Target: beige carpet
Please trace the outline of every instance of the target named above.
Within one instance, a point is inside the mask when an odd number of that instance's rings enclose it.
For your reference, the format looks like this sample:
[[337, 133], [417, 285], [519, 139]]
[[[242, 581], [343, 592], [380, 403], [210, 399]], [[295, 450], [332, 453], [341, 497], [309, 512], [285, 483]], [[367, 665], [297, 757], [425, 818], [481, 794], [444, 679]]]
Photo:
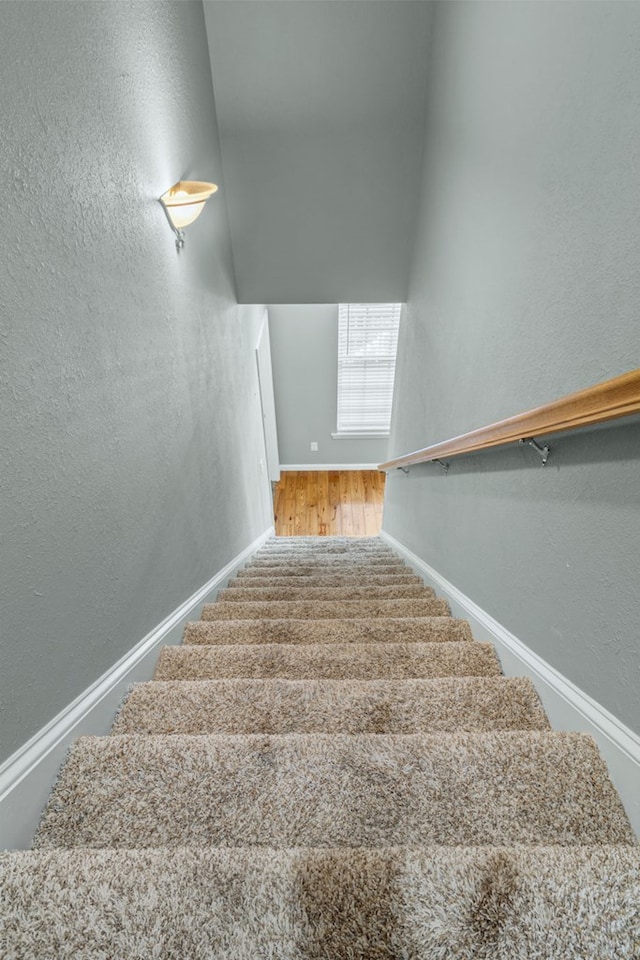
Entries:
[[[339, 600], [369, 600], [371, 592], [371, 585], [343, 586], [316, 585], [312, 586], [293, 586], [288, 583], [282, 586], [262, 586], [234, 587], [220, 591], [217, 602], [269, 601], [276, 600], [325, 600], [333, 604]], [[419, 584], [381, 584], [376, 586], [376, 599], [433, 599], [435, 595], [433, 589]]]
[[186, 733], [191, 734], [229, 733], [416, 733], [420, 732], [537, 729], [547, 729], [549, 724], [533, 685], [526, 678], [488, 677], [447, 677], [432, 680], [320, 680], [246, 679], [186, 681], [160, 681], [138, 684], [128, 696], [112, 728], [114, 734]]
[[329, 599], [321, 600], [300, 600], [244, 601], [232, 604], [220, 602], [205, 605], [202, 612], [202, 620], [226, 619], [255, 619], [288, 618], [318, 620], [339, 618], [440, 616], [450, 614], [449, 604], [444, 600], [430, 597], [426, 599], [379, 599], [376, 592], [377, 588], [372, 588], [368, 599], [334, 601]]
[[579, 733], [504, 732], [421, 735], [360, 734], [220, 735], [198, 736], [166, 735], [83, 738], [75, 742], [46, 809], [34, 841], [35, 847], [137, 847], [195, 845], [328, 846], [432, 845], [617, 843], [633, 841], [631, 830], [592, 740]]
[[367, 582], [372, 578], [380, 576], [395, 576], [404, 579], [412, 575], [412, 570], [402, 565], [401, 561], [384, 562], [374, 565], [360, 565], [340, 563], [328, 564], [297, 563], [289, 560], [278, 563], [266, 560], [249, 564], [242, 570], [238, 571], [237, 579], [264, 577], [301, 577], [317, 579], [329, 576], [345, 578], [349, 581], [358, 580]]
[[640, 957], [640, 851], [594, 741], [582, 734], [553, 732], [529, 680], [504, 677], [493, 646], [473, 640], [468, 624], [451, 614], [379, 538], [289, 538], [270, 541], [185, 631], [182, 646], [162, 649], [153, 681], [136, 685], [125, 699], [109, 735], [76, 740], [53, 790], [30, 852], [0, 854], [2, 956], [14, 960], [151, 960], [279, 960], [601, 960]]
[[340, 850], [239, 848], [231, 850], [209, 848], [133, 851], [56, 850], [15, 855], [5, 860], [7, 958], [25, 960], [207, 960], [214, 957], [229, 960], [486, 960], [635, 960], [637, 955], [639, 860], [637, 850], [629, 845], [562, 848], [420, 848]]
[[309, 576], [292, 575], [268, 576], [238, 576], [229, 582], [228, 588], [243, 587], [289, 587], [302, 586], [327, 587], [331, 588], [343, 586], [387, 586], [413, 584], [423, 586], [421, 579], [416, 575], [409, 572], [403, 573], [373, 573], [365, 572], [356, 575], [351, 571], [346, 571], [342, 573], [332, 573], [314, 576], [312, 582]]
[[468, 622], [446, 616], [438, 617], [425, 617], [387, 618], [352, 618], [345, 620], [338, 617], [328, 620], [316, 621], [289, 619], [195, 621], [186, 624], [183, 643], [189, 644], [235, 644], [284, 643], [288, 644], [337, 643], [409, 642], [472, 641], [472, 636]]
[[457, 642], [423, 643], [393, 643], [381, 642], [369, 644], [316, 644], [302, 645], [274, 644], [165, 647], [161, 653], [154, 676], [155, 680], [235, 678], [332, 679], [370, 680], [384, 678], [400, 679], [421, 678], [425, 679], [442, 676], [492, 676], [500, 674], [502, 668], [491, 644]]
[[380, 568], [399, 571], [404, 565], [400, 559], [394, 559], [384, 554], [365, 554], [348, 556], [344, 554], [334, 554], [312, 557], [308, 554], [302, 554], [298, 557], [283, 554], [279, 555], [263, 555], [250, 562], [245, 569], [253, 576], [255, 572], [267, 569], [286, 570], [294, 574], [307, 570], [314, 572], [339, 572], [350, 568], [358, 571], [379, 572]]

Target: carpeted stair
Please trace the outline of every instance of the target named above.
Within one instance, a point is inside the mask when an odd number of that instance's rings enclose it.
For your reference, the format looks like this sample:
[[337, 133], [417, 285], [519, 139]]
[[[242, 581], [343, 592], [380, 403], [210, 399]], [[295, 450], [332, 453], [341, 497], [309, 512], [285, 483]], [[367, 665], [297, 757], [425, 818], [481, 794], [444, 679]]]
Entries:
[[185, 632], [182, 646], [163, 648], [153, 680], [133, 687], [107, 736], [81, 738], [72, 747], [41, 819], [32, 850], [0, 855], [2, 906], [1, 955], [10, 959], [125, 960], [230, 958], [240, 960], [471, 960], [640, 958], [640, 852], [625, 813], [593, 741], [584, 734], [553, 732], [529, 679], [504, 677], [493, 646], [473, 641], [467, 622], [452, 618], [449, 610], [380, 539], [294, 538], [270, 540]]

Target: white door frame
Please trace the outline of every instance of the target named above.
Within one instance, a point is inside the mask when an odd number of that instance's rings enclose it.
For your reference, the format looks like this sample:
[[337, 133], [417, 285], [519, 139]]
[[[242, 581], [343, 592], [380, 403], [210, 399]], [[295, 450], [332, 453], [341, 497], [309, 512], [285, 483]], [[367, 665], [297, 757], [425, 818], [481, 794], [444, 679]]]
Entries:
[[268, 312], [265, 308], [263, 320], [258, 336], [256, 351], [256, 358], [261, 406], [268, 476], [271, 482], [277, 482], [280, 478], [280, 469], [275, 402], [271, 356], [268, 316]]

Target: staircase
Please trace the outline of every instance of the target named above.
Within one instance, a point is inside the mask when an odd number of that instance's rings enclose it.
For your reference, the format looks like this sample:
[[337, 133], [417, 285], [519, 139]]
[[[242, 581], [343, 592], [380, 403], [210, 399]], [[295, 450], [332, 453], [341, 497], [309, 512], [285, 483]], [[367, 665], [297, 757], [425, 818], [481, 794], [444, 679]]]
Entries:
[[640, 850], [593, 740], [586, 735], [553, 732], [529, 679], [504, 677], [493, 646], [473, 641], [467, 623], [451, 617], [449, 609], [380, 539], [272, 539], [186, 630], [182, 646], [163, 648], [153, 681], [133, 687], [108, 736], [82, 738], [72, 747], [43, 815], [31, 851], [2, 854], [2, 957], [23, 959], [126, 960], [225, 958], [296, 960], [431, 960], [640, 958]]

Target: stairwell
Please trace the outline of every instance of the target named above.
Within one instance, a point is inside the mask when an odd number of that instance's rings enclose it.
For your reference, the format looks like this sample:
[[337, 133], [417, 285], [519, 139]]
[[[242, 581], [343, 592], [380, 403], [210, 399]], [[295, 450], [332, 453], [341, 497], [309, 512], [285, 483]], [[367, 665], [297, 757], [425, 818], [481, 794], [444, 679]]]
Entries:
[[380, 539], [296, 538], [269, 540], [196, 622], [186, 625], [182, 646], [163, 648], [153, 680], [133, 687], [107, 736], [81, 738], [72, 747], [41, 819], [32, 850], [0, 854], [3, 958], [137, 958], [239, 958], [315, 958], [319, 960], [477, 958], [640, 958], [640, 849], [594, 742], [586, 734], [553, 732], [530, 680], [503, 676], [494, 647], [473, 640], [470, 630]]

